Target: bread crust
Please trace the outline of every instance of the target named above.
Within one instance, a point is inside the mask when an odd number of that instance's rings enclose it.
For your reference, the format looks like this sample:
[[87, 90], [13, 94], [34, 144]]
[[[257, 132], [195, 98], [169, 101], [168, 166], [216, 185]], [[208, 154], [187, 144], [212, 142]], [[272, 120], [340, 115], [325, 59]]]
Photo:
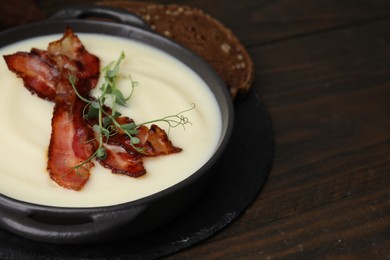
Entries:
[[253, 63], [247, 51], [232, 31], [225, 26], [223, 24], [200, 9], [184, 5], [170, 4], [164, 5], [151, 2], [129, 1], [118, 0], [113, 1], [99, 1], [95, 4], [102, 6], [121, 8], [133, 13], [141, 18], [156, 32], [167, 37], [188, 48], [205, 59], [217, 72], [228, 88], [233, 98], [240, 96], [245, 96], [249, 91], [251, 87], [253, 79]]

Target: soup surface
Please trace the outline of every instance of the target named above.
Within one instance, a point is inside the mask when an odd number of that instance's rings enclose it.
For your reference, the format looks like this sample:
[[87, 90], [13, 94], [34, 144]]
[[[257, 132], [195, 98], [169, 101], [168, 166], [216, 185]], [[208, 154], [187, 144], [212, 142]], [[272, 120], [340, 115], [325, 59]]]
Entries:
[[211, 157], [219, 142], [221, 127], [221, 119], [216, 100], [207, 86], [199, 76], [179, 61], [155, 49], [133, 41], [110, 36], [91, 34], [78, 34], [86, 49], [100, 58], [102, 67], [117, 59], [122, 50], [127, 56], [122, 64], [120, 74], [125, 78], [120, 80], [119, 85], [124, 94], [131, 92], [130, 81], [125, 79], [129, 74], [138, 84], [126, 108], [120, 109], [122, 113], [140, 123], [174, 114], [190, 108], [195, 104], [195, 108], [183, 114], [192, 122], [184, 127], [169, 128], [165, 123], [157, 123], [161, 128], [165, 129], [174, 145], [183, 148], [181, 153], [153, 158], [145, 158], [144, 163], [147, 173], [143, 177], [135, 178], [113, 174], [96, 162], [88, 182], [81, 191], [74, 191], [63, 188], [52, 181], [46, 169], [47, 163], [47, 151], [50, 140], [53, 103], [44, 100], [30, 93], [23, 85], [22, 80], [8, 70], [2, 55], [14, 53], [18, 51], [29, 51], [32, 47], [46, 49], [49, 42], [59, 39], [62, 35], [53, 35], [25, 40], [0, 49], [0, 117], [2, 121], [0, 129], [0, 142], [2, 146], [0, 153], [0, 193], [13, 198], [29, 202], [45, 205], [75, 207], [89, 207], [113, 205], [138, 199], [165, 189], [185, 179], [197, 170]]

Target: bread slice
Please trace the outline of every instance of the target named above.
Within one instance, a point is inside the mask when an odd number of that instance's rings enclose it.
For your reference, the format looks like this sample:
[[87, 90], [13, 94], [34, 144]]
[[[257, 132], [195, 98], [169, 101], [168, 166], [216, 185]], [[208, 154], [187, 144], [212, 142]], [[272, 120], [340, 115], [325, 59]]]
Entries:
[[209, 15], [196, 8], [184, 5], [170, 4], [166, 5], [149, 2], [129, 1], [111, 1], [108, 0], [95, 3], [101, 6], [106, 6], [124, 9], [137, 15], [150, 25], [150, 27], [158, 33], [165, 36], [190, 49], [202, 57], [211, 64], [223, 80], [229, 89], [232, 96], [235, 97], [247, 94], [251, 86], [253, 78], [253, 63], [245, 48], [233, 33], [221, 23]]

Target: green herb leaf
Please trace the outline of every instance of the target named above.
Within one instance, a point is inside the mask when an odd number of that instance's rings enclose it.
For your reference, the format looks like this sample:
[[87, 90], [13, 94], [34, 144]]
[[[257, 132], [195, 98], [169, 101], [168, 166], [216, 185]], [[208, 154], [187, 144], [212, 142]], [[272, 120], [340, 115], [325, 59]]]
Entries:
[[131, 143], [135, 145], [140, 143], [140, 139], [137, 137], [132, 137], [131, 139]]
[[116, 118], [122, 115], [120, 112], [116, 111], [115, 111], [113, 115], [110, 117], [115, 118]]
[[115, 79], [115, 78], [117, 75], [119, 71], [119, 66], [115, 66], [112, 70], [108, 70], [106, 74], [106, 77], [110, 79]]
[[115, 98], [116, 103], [122, 106], [127, 106], [126, 101], [126, 100], [123, 95], [121, 91], [117, 89], [113, 89], [112, 94]]
[[137, 126], [133, 121], [132, 123], [122, 124], [120, 126], [121, 129], [126, 130], [131, 130], [136, 128]]
[[96, 154], [96, 158], [100, 159], [101, 160], [105, 160], [107, 156], [106, 149], [103, 147], [101, 147], [97, 149]]
[[102, 127], [100, 130], [100, 134], [108, 138], [109, 138], [109, 137], [111, 133], [109, 129], [105, 128]]
[[137, 129], [133, 129], [129, 130], [126, 130], [126, 133], [129, 135], [133, 135], [131, 136], [136, 135], [139, 133]]
[[101, 128], [98, 124], [94, 124], [92, 128], [94, 132], [100, 133], [101, 132]]
[[103, 126], [104, 128], [108, 128], [112, 123], [112, 119], [109, 117], [107, 116], [103, 118]]
[[88, 119], [93, 119], [98, 118], [99, 113], [99, 109], [98, 108], [94, 108], [94, 107], [90, 105], [88, 108], [87, 114], [84, 116]]

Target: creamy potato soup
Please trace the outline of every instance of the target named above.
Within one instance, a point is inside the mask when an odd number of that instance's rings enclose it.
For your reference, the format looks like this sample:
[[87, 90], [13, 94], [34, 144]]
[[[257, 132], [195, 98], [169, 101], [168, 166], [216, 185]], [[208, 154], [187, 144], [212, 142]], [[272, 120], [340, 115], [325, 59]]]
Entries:
[[[47, 171], [47, 151], [50, 140], [52, 115], [54, 104], [31, 94], [23, 85], [22, 80], [9, 71], [2, 56], [20, 51], [29, 51], [32, 47], [46, 49], [49, 42], [59, 39], [61, 35], [40, 37], [16, 43], [0, 49], [0, 116], [1, 120], [0, 135], [0, 193], [19, 200], [45, 205], [75, 207], [89, 207], [113, 205], [138, 199], [165, 189], [185, 179], [202, 166], [211, 156], [218, 145], [221, 129], [221, 119], [216, 100], [202, 79], [179, 61], [153, 48], [135, 42], [114, 37], [91, 34], [78, 34], [86, 49], [100, 58], [102, 67], [117, 59], [122, 50], [127, 56], [121, 66], [121, 75], [126, 76], [131, 75], [132, 79], [139, 83], [126, 107], [121, 112], [139, 123], [175, 114], [196, 105], [194, 109], [184, 113], [192, 124], [169, 129], [165, 123], [157, 123], [161, 128], [165, 129], [174, 145], [183, 148], [181, 153], [153, 158], [144, 158], [144, 165], [147, 172], [144, 176], [137, 178], [113, 174], [96, 162], [88, 182], [81, 191], [72, 191], [59, 186], [52, 181]], [[125, 93], [130, 93], [130, 81], [123, 79], [120, 83], [120, 89]]]

